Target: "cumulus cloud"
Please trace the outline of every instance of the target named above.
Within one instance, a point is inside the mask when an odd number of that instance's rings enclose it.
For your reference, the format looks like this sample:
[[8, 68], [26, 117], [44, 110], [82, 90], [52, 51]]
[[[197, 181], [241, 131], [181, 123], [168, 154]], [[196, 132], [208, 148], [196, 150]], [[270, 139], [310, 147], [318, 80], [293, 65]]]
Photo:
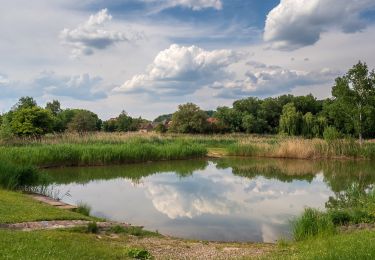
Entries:
[[164, 9], [179, 6], [185, 7], [197, 11], [208, 8], [212, 8], [217, 10], [221, 10], [223, 5], [221, 0], [162, 0], [147, 0], [147, 2], [155, 3], [159, 3], [161, 4], [161, 8]]
[[98, 100], [106, 97], [106, 93], [101, 89], [102, 85], [102, 79], [99, 77], [92, 77], [88, 74], [75, 75], [71, 76], [58, 75], [51, 71], [49, 72], [42, 72], [35, 78], [30, 81], [17, 81], [11, 80], [0, 75], [0, 91], [5, 95], [0, 95], [8, 98], [11, 97], [16, 98], [27, 95], [35, 97], [40, 97], [44, 95], [48, 95], [69, 97], [80, 100]]
[[215, 95], [222, 98], [240, 98], [247, 95], [266, 96], [289, 92], [297, 87], [328, 83], [332, 81], [339, 73], [328, 69], [323, 69], [319, 71], [306, 71], [286, 69], [279, 66], [268, 65], [257, 62], [248, 62], [249, 69], [247, 71], [244, 79], [221, 81], [217, 81], [209, 87], [220, 91]]
[[70, 29], [66, 28], [61, 31], [59, 36], [63, 44], [72, 48], [72, 56], [75, 57], [82, 55], [90, 55], [94, 53], [94, 50], [98, 50], [105, 49], [109, 47], [117, 42], [121, 42], [128, 41], [136, 39], [136, 33], [131, 37], [122, 32], [107, 29], [103, 26], [107, 23], [112, 20], [112, 16], [109, 14], [107, 9], [103, 9], [97, 13], [90, 16], [88, 20], [74, 29]]
[[131, 93], [143, 92], [162, 95], [177, 95], [192, 94], [198, 89], [206, 85], [212, 84], [214, 81], [230, 77], [231, 73], [228, 67], [241, 59], [240, 54], [231, 50], [219, 50], [207, 51], [196, 46], [187, 47], [174, 44], [167, 49], [160, 52], [149, 66], [146, 73], [133, 76], [130, 80], [126, 81], [123, 85], [114, 90], [118, 92]]
[[366, 23], [362, 18], [362, 12], [375, 8], [375, 2], [371, 0], [281, 0], [280, 4], [270, 11], [267, 17], [264, 34], [264, 41], [271, 43], [271, 48], [286, 50], [291, 50], [314, 44], [319, 40], [322, 33], [332, 28], [337, 28], [341, 30], [345, 33], [352, 33], [360, 31], [366, 27]]

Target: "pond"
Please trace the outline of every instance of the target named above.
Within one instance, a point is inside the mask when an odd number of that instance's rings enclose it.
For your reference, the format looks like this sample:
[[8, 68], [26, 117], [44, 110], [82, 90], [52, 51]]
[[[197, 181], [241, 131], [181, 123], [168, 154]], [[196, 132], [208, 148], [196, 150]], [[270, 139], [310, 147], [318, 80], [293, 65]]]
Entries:
[[109, 219], [143, 226], [147, 229], [176, 237], [201, 240], [232, 241], [274, 242], [278, 239], [290, 237], [290, 221], [302, 213], [305, 207], [324, 208], [326, 202], [343, 192], [355, 183], [366, 189], [375, 183], [375, 165], [370, 162], [341, 162], [261, 159], [223, 158], [224, 159], [159, 162], [118, 166], [50, 169], [46, 171], [53, 181], [49, 187], [56, 196], [61, 196], [62, 200], [70, 204], [85, 203], [92, 207], [92, 215]]

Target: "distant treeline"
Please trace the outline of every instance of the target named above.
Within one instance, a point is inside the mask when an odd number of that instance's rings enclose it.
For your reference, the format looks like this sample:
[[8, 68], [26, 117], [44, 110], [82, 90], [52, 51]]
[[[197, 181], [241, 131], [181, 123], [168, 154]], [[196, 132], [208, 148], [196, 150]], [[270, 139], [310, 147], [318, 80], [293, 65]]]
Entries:
[[261, 134], [271, 134], [282, 133], [288, 135], [297, 135], [309, 138], [318, 137], [329, 135], [333, 137], [348, 136], [355, 136], [360, 138], [375, 138], [375, 71], [370, 71], [365, 63], [360, 62], [355, 65], [343, 76], [336, 79], [332, 91], [332, 97], [320, 101], [311, 95], [301, 96], [285, 95], [263, 99], [251, 97], [235, 101], [232, 107], [218, 107], [216, 111], [204, 111], [194, 104], [190, 103], [180, 105], [178, 111], [172, 114], [162, 115], [151, 122], [141, 118], [132, 118], [123, 111], [118, 117], [103, 121], [93, 112], [81, 109], [61, 109], [59, 101], [55, 100], [48, 103], [45, 108], [38, 107], [33, 97], [22, 97], [16, 105], [8, 112], [0, 116], [0, 137], [4, 139], [14, 136], [39, 136], [49, 133], [59, 133], [67, 131], [83, 132], [98, 131], [114, 132], [123, 131], [136, 131], [143, 129], [150, 131], [185, 133], [224, 133], [241, 132]]

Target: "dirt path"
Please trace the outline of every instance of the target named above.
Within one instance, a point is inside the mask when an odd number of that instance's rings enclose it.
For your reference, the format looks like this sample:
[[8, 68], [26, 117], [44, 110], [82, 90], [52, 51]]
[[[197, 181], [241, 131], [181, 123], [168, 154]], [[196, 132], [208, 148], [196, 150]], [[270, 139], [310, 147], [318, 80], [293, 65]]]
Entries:
[[256, 258], [272, 251], [276, 246], [272, 244], [240, 243], [224, 243], [216, 242], [192, 241], [166, 237], [148, 237], [146, 238], [136, 238], [129, 240], [129, 245], [137, 247], [143, 247], [147, 250], [157, 259], [232, 259]]

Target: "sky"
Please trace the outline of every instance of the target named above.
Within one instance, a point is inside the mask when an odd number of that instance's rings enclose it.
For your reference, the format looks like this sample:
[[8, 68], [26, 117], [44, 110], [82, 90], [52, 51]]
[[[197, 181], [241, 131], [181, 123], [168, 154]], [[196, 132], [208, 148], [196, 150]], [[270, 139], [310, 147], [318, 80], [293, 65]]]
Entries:
[[214, 109], [219, 106], [230, 106], [234, 100], [252, 96], [262, 98], [284, 94], [304, 95], [311, 93], [318, 98], [329, 98], [335, 77], [342, 75], [359, 60], [366, 62], [370, 68], [375, 68], [375, 0], [166, 0], [32, 0], [1, 0], [0, 23], [0, 114], [8, 111], [21, 96], [33, 96], [41, 106], [54, 99], [58, 99], [64, 108], [86, 108], [96, 113], [103, 119], [114, 117], [124, 110], [132, 116], [152, 119], [161, 114], [174, 112], [180, 104], [192, 102], [207, 110]]

